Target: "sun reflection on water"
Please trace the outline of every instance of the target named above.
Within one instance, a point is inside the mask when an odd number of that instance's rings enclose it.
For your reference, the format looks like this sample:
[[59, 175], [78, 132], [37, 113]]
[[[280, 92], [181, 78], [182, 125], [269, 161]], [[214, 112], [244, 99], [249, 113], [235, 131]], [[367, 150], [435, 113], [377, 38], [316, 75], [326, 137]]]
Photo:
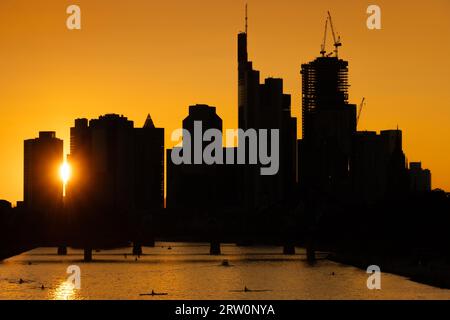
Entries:
[[66, 281], [62, 281], [57, 287], [51, 294], [53, 300], [72, 300], [76, 299], [76, 293], [77, 289], [75, 289], [75, 287], [73, 283]]

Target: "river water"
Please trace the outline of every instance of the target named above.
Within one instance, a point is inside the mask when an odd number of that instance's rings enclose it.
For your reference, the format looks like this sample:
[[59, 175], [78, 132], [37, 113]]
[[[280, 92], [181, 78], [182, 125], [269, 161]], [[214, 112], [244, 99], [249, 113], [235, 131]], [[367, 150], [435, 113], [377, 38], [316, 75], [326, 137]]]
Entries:
[[[83, 263], [83, 251], [70, 249], [67, 256], [57, 256], [55, 248], [39, 248], [9, 259], [0, 264], [0, 299], [178, 299], [271, 299], [275, 300], [294, 299], [450, 299], [450, 291], [416, 283], [402, 277], [383, 273], [381, 277], [381, 290], [369, 290], [366, 285], [368, 276], [363, 270], [321, 259], [313, 267], [307, 263], [304, 249], [298, 248], [296, 256], [284, 256], [280, 247], [240, 247], [233, 245], [222, 245], [222, 256], [209, 256], [209, 244], [171, 243], [157, 243], [154, 248], [143, 248], [143, 255], [139, 258], [131, 256], [131, 248], [124, 248], [94, 252], [92, 263]], [[68, 280], [67, 268], [72, 265], [80, 266], [80, 289], [76, 289]], [[168, 293], [164, 296], [140, 296], [153, 290], [157, 293]], [[223, 266], [223, 260], [228, 260], [229, 266]], [[244, 292], [245, 287], [254, 291]], [[319, 254], [319, 258], [326, 256]]]

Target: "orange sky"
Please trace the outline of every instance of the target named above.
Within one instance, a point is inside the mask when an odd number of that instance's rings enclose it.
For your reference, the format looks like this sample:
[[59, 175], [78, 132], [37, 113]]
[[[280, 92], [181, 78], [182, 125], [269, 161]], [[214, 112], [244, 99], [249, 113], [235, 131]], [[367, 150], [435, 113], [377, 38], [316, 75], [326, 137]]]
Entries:
[[[243, 29], [244, 0], [126, 0], [0, 0], [0, 197], [14, 202], [22, 199], [23, 169], [23, 139], [36, 137], [39, 130], [54, 130], [65, 142], [65, 151], [69, 150], [69, 129], [76, 117], [93, 118], [105, 113], [125, 114], [138, 125], [143, 125], [147, 112], [151, 114], [156, 125], [166, 127], [166, 146], [171, 146], [169, 133], [180, 126], [190, 104], [202, 103], [214, 105], [224, 121], [224, 128], [235, 128], [237, 124], [237, 89], [236, 34]], [[404, 148], [410, 161], [421, 161], [433, 172], [433, 186], [450, 190], [450, 58], [450, 18], [450, 0], [413, 1], [409, 0], [338, 1], [334, 0], [249, 0], [249, 52], [256, 69], [261, 70], [263, 77], [271, 76], [285, 78], [285, 92], [292, 94], [293, 115], [300, 117], [300, 65], [319, 54], [326, 11], [331, 10], [336, 28], [343, 40], [341, 57], [350, 61], [350, 102], [359, 103], [364, 95], [368, 101], [362, 115], [359, 129], [378, 130], [399, 127], [404, 131]], [[79, 4], [82, 11], [82, 31], [71, 31], [66, 28], [66, 7], [71, 4]], [[366, 28], [366, 9], [369, 4], [378, 4], [382, 10], [382, 31], [371, 31]]]

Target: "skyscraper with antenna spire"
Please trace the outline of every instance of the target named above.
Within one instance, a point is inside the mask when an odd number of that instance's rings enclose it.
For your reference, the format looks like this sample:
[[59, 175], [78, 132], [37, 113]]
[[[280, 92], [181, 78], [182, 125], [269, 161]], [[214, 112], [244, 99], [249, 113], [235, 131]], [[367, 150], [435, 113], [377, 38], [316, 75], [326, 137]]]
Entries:
[[[261, 208], [284, 202], [292, 196], [295, 188], [297, 175], [296, 168], [296, 138], [297, 134], [295, 118], [291, 117], [291, 96], [283, 93], [283, 80], [274, 78], [265, 79], [264, 83], [260, 83], [260, 72], [253, 69], [253, 64], [248, 58], [248, 7], [246, 4], [245, 13], [245, 32], [238, 33], [238, 123], [239, 129], [278, 129], [280, 134], [279, 149], [280, 165], [278, 175], [262, 177], [258, 166], [245, 166], [242, 174], [245, 193], [245, 205], [249, 209]], [[239, 141], [240, 145], [249, 141]]]
[[238, 38], [238, 106], [239, 128], [244, 129], [255, 127], [256, 123], [254, 121], [256, 117], [255, 110], [256, 99], [255, 95], [259, 85], [259, 71], [253, 70], [252, 62], [248, 60], [248, 7], [246, 4], [245, 11], [245, 32], [239, 33]]

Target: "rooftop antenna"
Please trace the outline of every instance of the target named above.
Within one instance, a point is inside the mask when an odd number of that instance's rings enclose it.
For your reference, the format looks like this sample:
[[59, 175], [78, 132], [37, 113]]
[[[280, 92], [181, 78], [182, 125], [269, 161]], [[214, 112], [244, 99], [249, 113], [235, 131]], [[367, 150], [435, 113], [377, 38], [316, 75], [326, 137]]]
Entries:
[[246, 2], [245, 9], [245, 32], [247, 35], [248, 31], [248, 5]]

